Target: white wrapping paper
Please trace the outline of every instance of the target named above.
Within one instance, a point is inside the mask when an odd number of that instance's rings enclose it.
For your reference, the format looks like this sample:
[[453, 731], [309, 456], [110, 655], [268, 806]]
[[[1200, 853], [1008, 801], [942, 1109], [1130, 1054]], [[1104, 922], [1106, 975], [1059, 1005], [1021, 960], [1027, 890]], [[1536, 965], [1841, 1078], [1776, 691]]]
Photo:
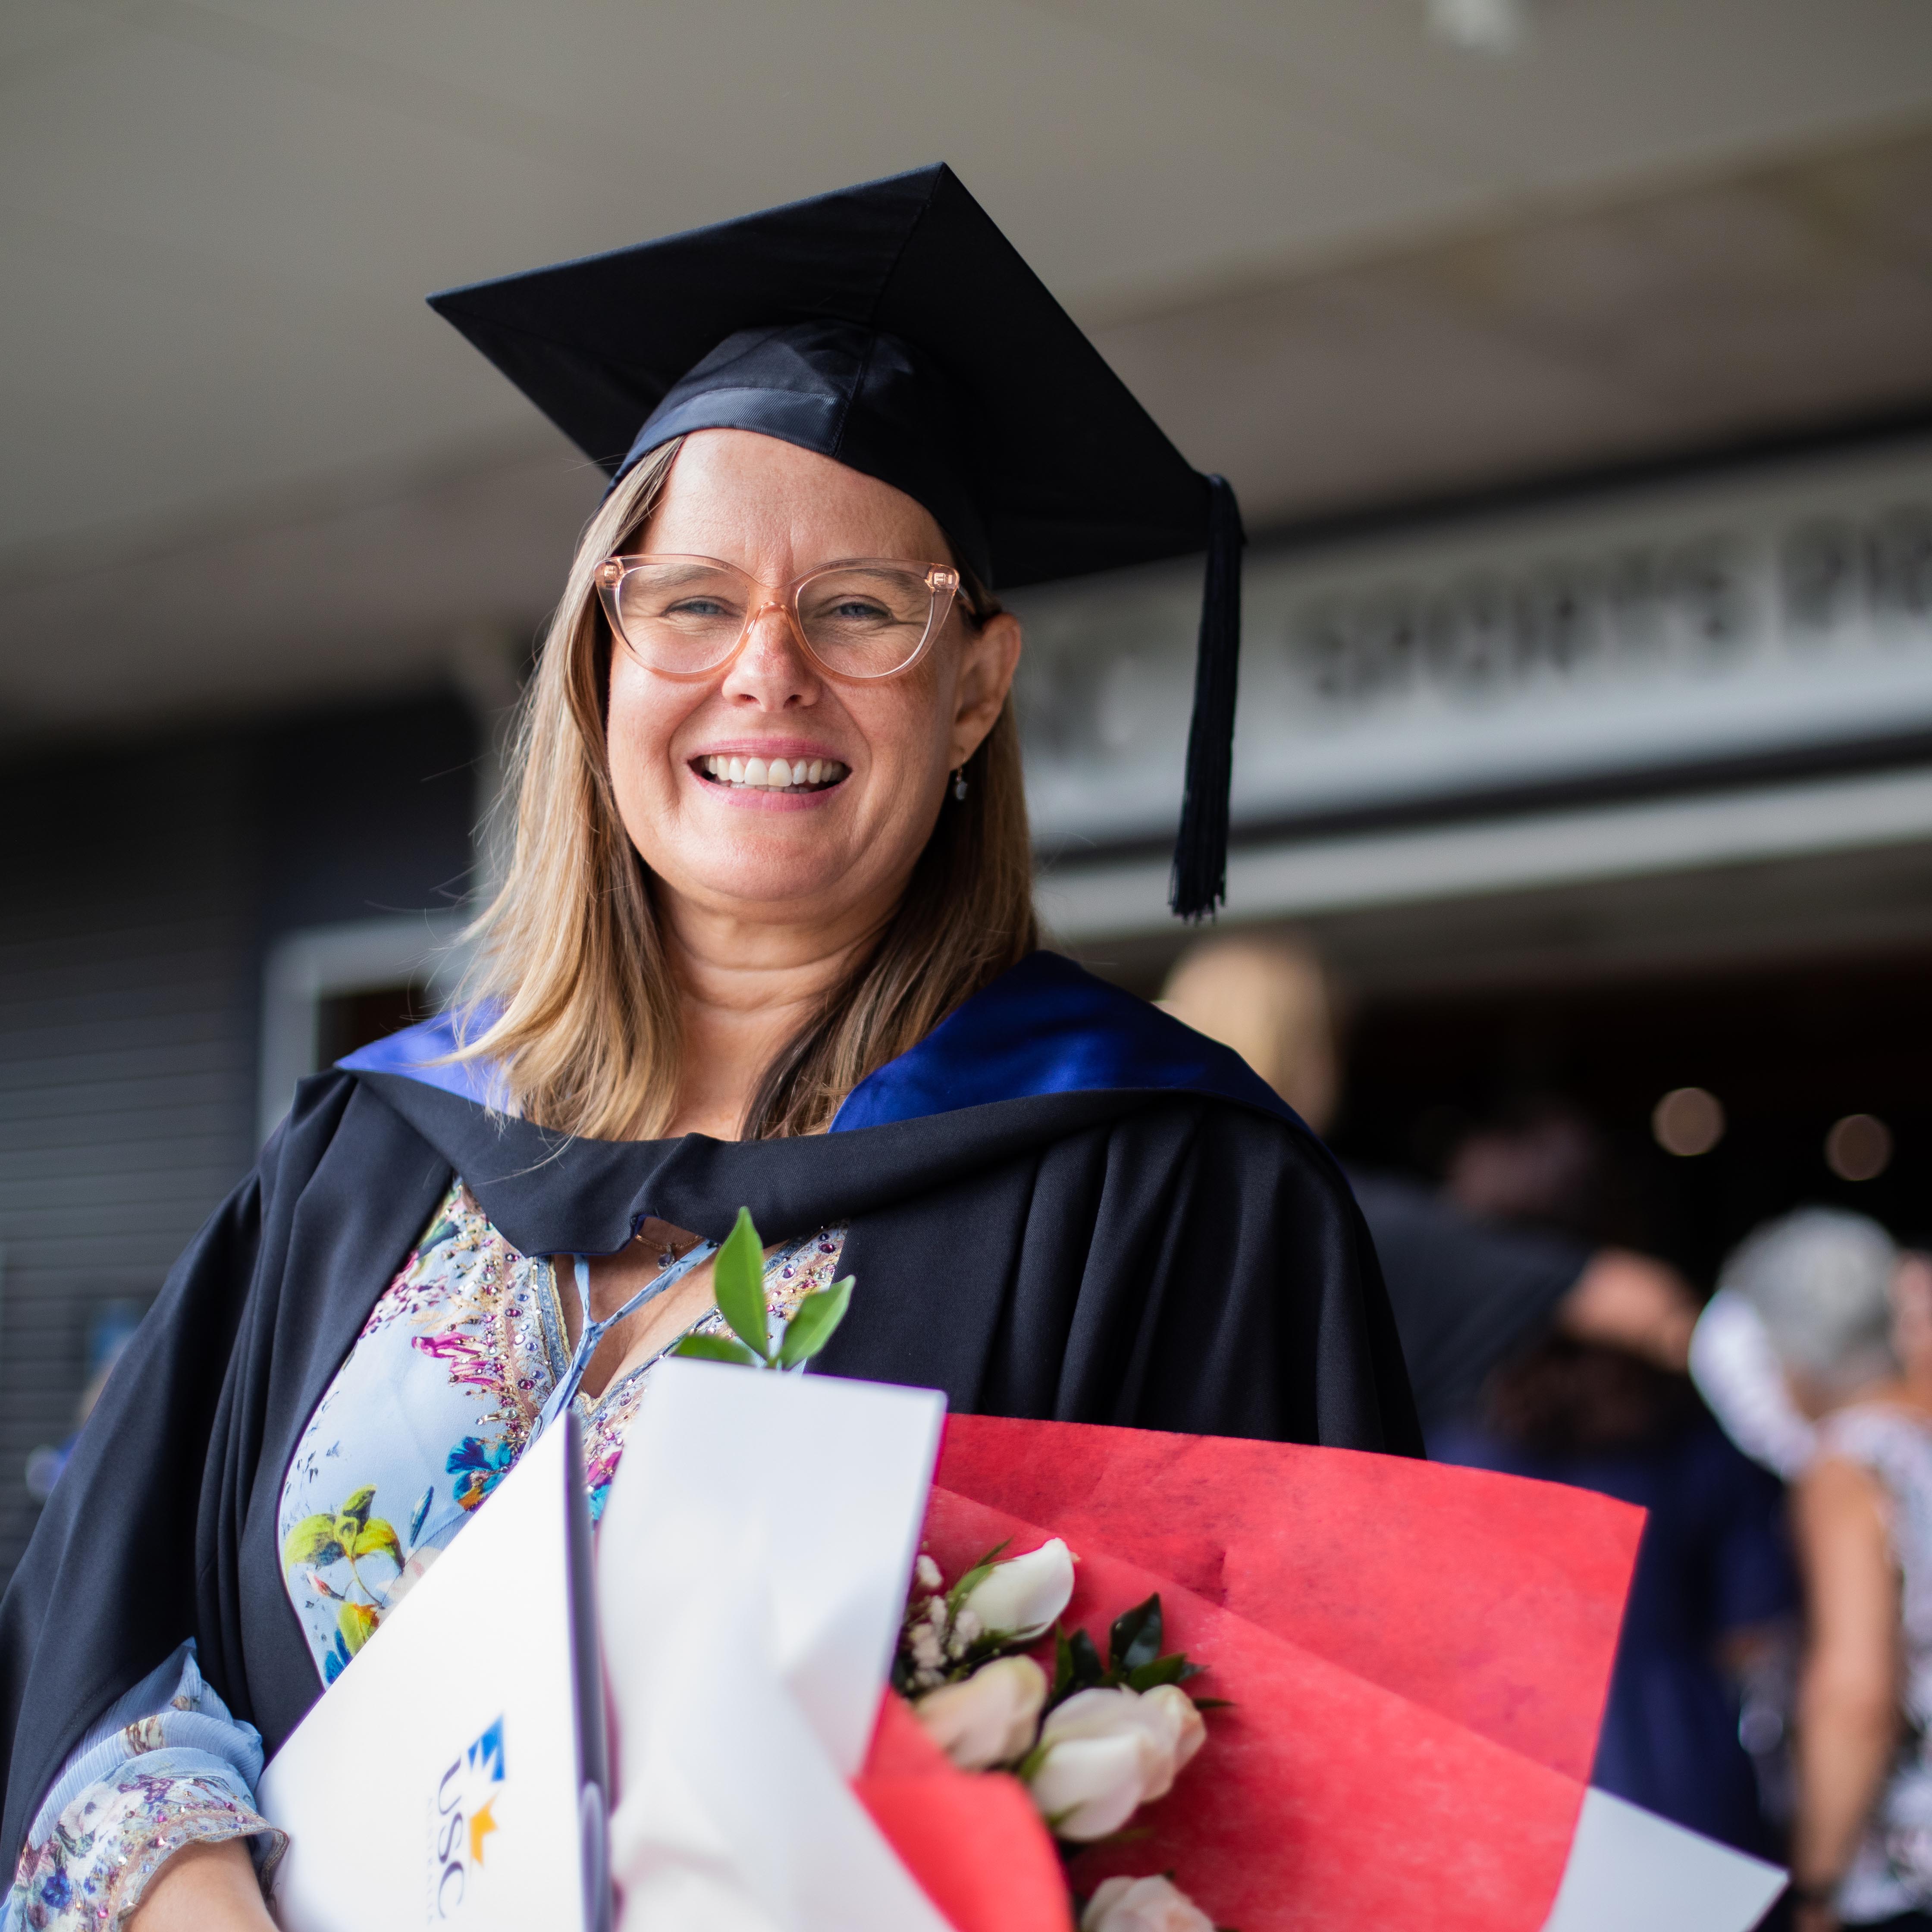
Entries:
[[1587, 1791], [1565, 1875], [1544, 1932], [1750, 1932], [1785, 1886], [1786, 1873], [1593, 1787]]
[[610, 1829], [613, 1872], [621, 1892], [622, 1932], [946, 1932], [941, 1919], [851, 1793], [847, 1781], [862, 1763], [890, 1663], [935, 1457], [944, 1402], [937, 1394], [674, 1359], [661, 1364], [629, 1434], [598, 1538], [598, 1585], [619, 1801]]

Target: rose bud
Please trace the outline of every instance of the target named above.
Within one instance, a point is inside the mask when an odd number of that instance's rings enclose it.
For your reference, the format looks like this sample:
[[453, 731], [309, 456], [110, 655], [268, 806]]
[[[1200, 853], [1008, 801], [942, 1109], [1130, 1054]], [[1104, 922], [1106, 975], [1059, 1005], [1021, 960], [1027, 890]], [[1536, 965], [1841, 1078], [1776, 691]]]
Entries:
[[1096, 1889], [1081, 1918], [1078, 1932], [1215, 1932], [1211, 1920], [1164, 1876], [1139, 1878], [1117, 1877], [1104, 1881]]
[[1146, 1742], [1133, 1732], [1106, 1737], [1069, 1738], [1056, 1742], [1046, 1752], [1029, 1782], [1034, 1801], [1056, 1837], [1080, 1842], [1106, 1837], [1125, 1823], [1140, 1804], [1147, 1779]]
[[1019, 1758], [1032, 1747], [1048, 1684], [1040, 1665], [1027, 1658], [1006, 1658], [986, 1664], [963, 1681], [943, 1686], [918, 1699], [913, 1708], [922, 1725], [955, 1766], [964, 1772], [980, 1772]]
[[1158, 1686], [1139, 1696], [1140, 1713], [1144, 1721], [1155, 1727], [1166, 1743], [1170, 1765], [1163, 1782], [1145, 1792], [1144, 1802], [1162, 1796], [1172, 1786], [1174, 1775], [1192, 1759], [1206, 1740], [1206, 1726], [1200, 1712], [1186, 1693], [1174, 1684]]
[[1179, 1770], [1204, 1739], [1204, 1725], [1191, 1701], [1175, 1686], [1162, 1686], [1144, 1695], [1126, 1688], [1095, 1688], [1076, 1694], [1049, 1714], [1040, 1736], [1044, 1755], [1030, 1781], [1035, 1801], [1058, 1836], [1076, 1841], [1106, 1836], [1125, 1823], [1141, 1804], [1166, 1795]]
[[982, 1631], [1024, 1640], [1040, 1636], [1054, 1624], [1069, 1602], [1074, 1587], [1073, 1559], [1064, 1541], [1054, 1538], [1032, 1552], [998, 1564], [966, 1595], [959, 1608], [976, 1617]]

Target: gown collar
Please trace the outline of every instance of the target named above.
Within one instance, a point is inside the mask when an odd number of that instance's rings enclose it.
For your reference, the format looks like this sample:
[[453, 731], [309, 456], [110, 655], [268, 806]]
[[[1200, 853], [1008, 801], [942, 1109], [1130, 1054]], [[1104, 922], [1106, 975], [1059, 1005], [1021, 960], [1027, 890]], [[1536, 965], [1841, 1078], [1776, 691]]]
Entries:
[[[868, 1076], [848, 1096], [830, 1126], [833, 1132], [891, 1125], [1000, 1102], [1059, 1094], [1132, 1090], [1196, 1094], [1218, 1098], [1300, 1124], [1289, 1108], [1237, 1054], [1178, 1022], [1156, 1006], [1092, 975], [1062, 955], [1037, 950], [964, 1003], [917, 1045]], [[447, 1013], [361, 1048], [337, 1063], [344, 1072], [398, 1076], [486, 1107], [500, 1105], [500, 1078], [492, 1066], [473, 1062], [436, 1064], [457, 1045], [454, 1020]]]

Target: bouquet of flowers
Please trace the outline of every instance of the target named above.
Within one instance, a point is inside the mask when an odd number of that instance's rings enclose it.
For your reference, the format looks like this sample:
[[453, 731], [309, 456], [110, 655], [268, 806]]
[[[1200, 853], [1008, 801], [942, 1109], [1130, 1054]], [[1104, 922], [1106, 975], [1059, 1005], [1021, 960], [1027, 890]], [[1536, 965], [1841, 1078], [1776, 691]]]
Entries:
[[[1403, 1459], [1275, 1443], [959, 1414], [943, 1418], [913, 1391], [679, 1364], [710, 1384], [673, 1412], [674, 1376], [647, 1400], [604, 1519], [599, 1584], [623, 1785], [611, 1838], [626, 1930], [686, 1924], [911, 1932], [1288, 1932], [1346, 1924], [1359, 1932], [1568, 1932], [1580, 1887], [1625, 1916], [1610, 1894], [1675, 1832], [1672, 1886], [1700, 1871], [1700, 1932], [1754, 1923], [1778, 1875], [1655, 1821], [1585, 1859], [1578, 1820], [1604, 1813], [1587, 1784], [1642, 1513], [1597, 1494]], [[751, 1366], [800, 1367], [831, 1333], [850, 1286], [786, 1346], [720, 1274], [719, 1299]], [[772, 1474], [807, 1444], [811, 1476], [776, 1495]], [[730, 1682], [738, 1729], [721, 1728], [717, 1686]], [[696, 1918], [668, 1908], [703, 1894]]]
[[[1157, 1592], [1113, 1620], [1106, 1660], [1086, 1630], [1066, 1630], [1058, 1622], [1074, 1593], [1074, 1557], [1057, 1537], [1027, 1555], [1001, 1560], [1004, 1544], [987, 1553], [948, 1588], [933, 1557], [921, 1553], [893, 1671], [894, 1688], [912, 1698], [914, 1716], [954, 1766], [968, 1773], [1006, 1769], [1027, 1786], [1048, 1827], [1069, 1855], [1090, 1844], [1132, 1841], [1124, 1829], [1142, 1805], [1164, 1797], [1208, 1738], [1203, 1714], [1225, 1700], [1196, 1697], [1180, 1687], [1202, 1672], [1181, 1653], [1163, 1651], [1161, 1601]], [[1107, 1878], [1084, 1904], [1081, 1932], [1213, 1932], [1211, 1922], [1163, 1874]], [[1052, 1676], [1029, 1652], [1051, 1634]]]
[[[772, 1328], [759, 1293], [757, 1233], [743, 1216], [716, 1267], [718, 1304], [734, 1331], [655, 1370], [630, 1427], [592, 1562], [573, 1422], [536, 1441], [264, 1770], [260, 1802], [294, 1840], [276, 1876], [278, 1922], [304, 1932], [349, 1932], [380, 1897], [406, 1914], [426, 1873], [478, 1930], [535, 1923], [620, 1932], [1408, 1932], [1424, 1924], [1442, 1932], [1744, 1932], [1770, 1901], [1782, 1874], [1586, 1788], [1641, 1514], [1600, 1496], [1396, 1457], [1066, 1423], [948, 1414], [938, 1392], [802, 1375], [851, 1294], [842, 1282]], [[475, 1801], [490, 1830], [457, 1860], [445, 1813]], [[514, 1604], [515, 1645], [473, 1610], [481, 1592]], [[369, 1762], [372, 1725], [403, 1741]]]

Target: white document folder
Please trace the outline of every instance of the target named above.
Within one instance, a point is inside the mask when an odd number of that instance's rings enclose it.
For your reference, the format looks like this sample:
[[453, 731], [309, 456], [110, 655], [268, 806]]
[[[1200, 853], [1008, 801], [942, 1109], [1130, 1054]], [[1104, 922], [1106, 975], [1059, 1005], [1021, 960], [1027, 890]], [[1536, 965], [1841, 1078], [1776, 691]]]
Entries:
[[604, 1715], [590, 1573], [590, 1534], [575, 1418], [566, 1416], [533, 1445], [316, 1705], [265, 1769], [258, 1793], [261, 1811], [291, 1836], [271, 1903], [283, 1932], [414, 1932], [446, 1924], [464, 1932], [608, 1932], [610, 1895], [605, 1857]]
[[946, 1932], [941, 1920], [851, 1792], [890, 1667], [945, 1412], [938, 1393], [674, 1360], [655, 1370], [606, 1509], [596, 1586], [575, 1419], [566, 1415], [533, 1445], [310, 1712], [264, 1772], [260, 1808], [291, 1836], [271, 1901], [283, 1932], [400, 1932], [403, 1928], [608, 1932], [610, 1912], [608, 1759], [598, 1604], [626, 1750], [627, 1924], [710, 1932]]

